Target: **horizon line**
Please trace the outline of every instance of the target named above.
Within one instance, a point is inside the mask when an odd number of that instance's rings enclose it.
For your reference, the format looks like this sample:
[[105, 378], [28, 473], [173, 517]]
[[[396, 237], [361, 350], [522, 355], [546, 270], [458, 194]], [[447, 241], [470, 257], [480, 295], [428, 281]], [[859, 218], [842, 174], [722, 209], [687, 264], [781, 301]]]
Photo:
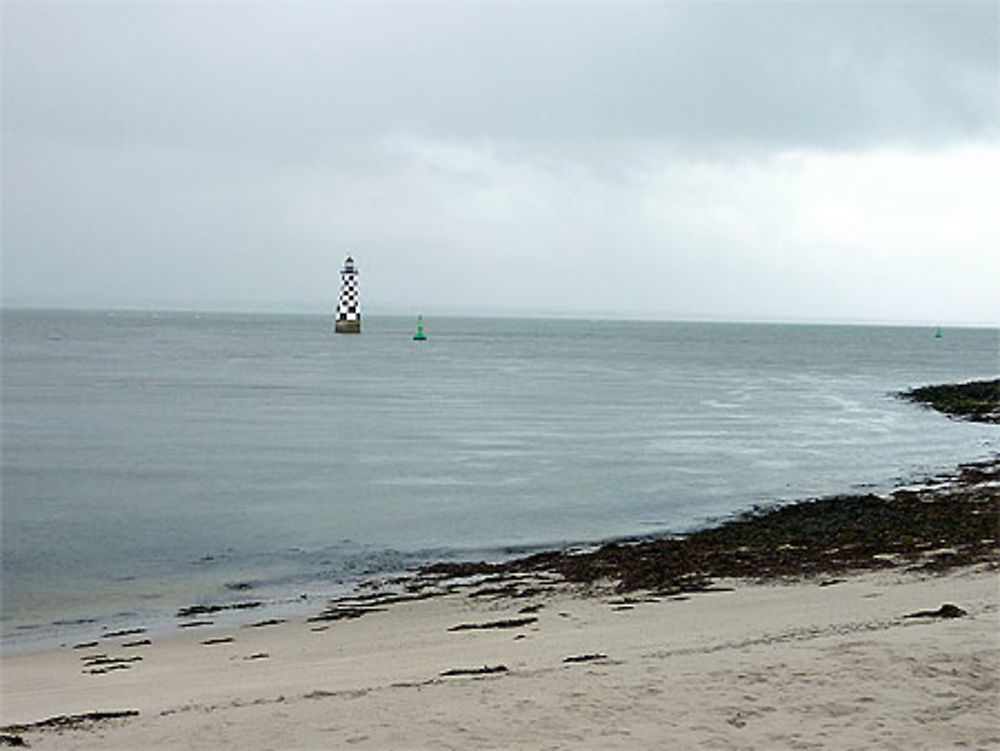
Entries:
[[[418, 315], [453, 318], [564, 320], [636, 322], [790, 325], [883, 326], [887, 327], [1000, 329], [1000, 322], [936, 321], [929, 319], [879, 319], [791, 316], [724, 316], [707, 314], [684, 314], [650, 311], [567, 310], [447, 308], [434, 308], [405, 310], [392, 306], [375, 306], [375, 310], [363, 311], [363, 317], [388, 318], [403, 318]], [[321, 311], [311, 307], [269, 306], [253, 308], [236, 304], [232, 307], [204, 307], [181, 305], [117, 305], [110, 306], [13, 304], [0, 303], [0, 313], [13, 312], [62, 312], [128, 314], [142, 313], [161, 314], [333, 317], [336, 311]]]

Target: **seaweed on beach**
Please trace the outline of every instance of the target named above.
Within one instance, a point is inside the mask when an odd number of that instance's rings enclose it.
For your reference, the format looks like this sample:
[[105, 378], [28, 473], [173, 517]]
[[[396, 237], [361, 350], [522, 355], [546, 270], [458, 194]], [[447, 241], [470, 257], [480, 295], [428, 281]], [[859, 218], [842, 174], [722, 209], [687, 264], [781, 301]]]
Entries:
[[721, 523], [685, 536], [608, 543], [592, 551], [555, 550], [503, 563], [438, 564], [420, 573], [438, 578], [467, 577], [472, 572], [497, 576], [544, 572], [554, 573], [571, 582], [589, 585], [609, 583], [620, 592], [646, 590], [664, 596], [715, 590], [715, 578], [738, 578], [762, 581], [786, 578], [825, 577], [844, 572], [900, 567], [938, 572], [976, 563], [997, 563], [1000, 533], [1000, 456], [991, 460], [961, 466], [953, 476], [929, 478], [919, 486], [899, 489], [889, 495], [838, 495], [779, 506], [759, 507]]
[[195, 605], [184, 607], [178, 610], [176, 614], [176, 618], [182, 618], [194, 616], [213, 614], [228, 610], [244, 610], [262, 607], [264, 603], [261, 601], [250, 601], [246, 602], [241, 602], [217, 605]]
[[948, 484], [933, 483], [918, 489], [899, 490], [887, 496], [865, 495], [828, 497], [753, 511], [684, 537], [606, 545], [594, 552], [581, 554], [556, 553], [520, 563], [556, 571], [572, 581], [590, 583], [611, 578], [621, 591], [650, 590], [665, 594], [706, 590], [715, 578], [771, 579], [825, 575], [841, 572], [902, 566], [940, 571], [984, 561], [996, 562], [1000, 524], [1000, 491], [994, 481], [966, 482], [968, 478], [996, 477], [1000, 460], [969, 466]]
[[277, 618], [272, 618], [259, 621], [248, 624], [244, 627], [253, 628], [259, 628], [277, 625], [287, 622], [285, 619]]
[[55, 730], [59, 731], [67, 729], [89, 728], [113, 720], [135, 717], [139, 715], [138, 710], [124, 710], [120, 711], [98, 711], [81, 714], [56, 716], [28, 724], [14, 724], [0, 727], [0, 734], [18, 736], [30, 731], [47, 730]]
[[104, 655], [96, 655], [88, 658], [84, 658], [83, 666], [88, 668], [92, 667], [118, 665], [142, 661], [142, 657], [137, 655], [128, 657], [111, 657]]
[[899, 393], [901, 398], [921, 404], [956, 418], [979, 422], [1000, 424], [1000, 379], [975, 381], [957, 384], [930, 385]]
[[444, 677], [465, 676], [472, 676], [491, 675], [508, 672], [506, 665], [501, 664], [494, 666], [484, 665], [483, 667], [475, 668], [457, 668], [444, 671], [440, 675]]
[[563, 663], [571, 664], [598, 661], [607, 659], [607, 655], [603, 653], [590, 653], [586, 654], [576, 655], [569, 656], [563, 659]]
[[228, 644], [233, 642], [236, 640], [230, 636], [225, 636], [221, 637], [210, 638], [202, 641], [201, 644], [207, 646], [211, 646], [223, 644]]
[[103, 634], [101, 638], [107, 639], [116, 638], [133, 635], [142, 634], [146, 632], [146, 628], [134, 628], [130, 629], [119, 630]]
[[499, 620], [482, 623], [462, 623], [449, 628], [448, 631], [452, 632], [474, 630], [507, 629], [518, 628], [538, 622], [538, 617], [528, 616], [521, 618]]
[[353, 620], [374, 612], [382, 612], [386, 608], [368, 607], [346, 607], [338, 605], [332, 605], [318, 615], [307, 618], [307, 622], [337, 621], [342, 620]]
[[935, 610], [926, 610], [910, 613], [903, 616], [903, 618], [913, 619], [914, 618], [939, 618], [950, 619], [963, 617], [968, 615], [967, 611], [951, 603], [946, 603]]

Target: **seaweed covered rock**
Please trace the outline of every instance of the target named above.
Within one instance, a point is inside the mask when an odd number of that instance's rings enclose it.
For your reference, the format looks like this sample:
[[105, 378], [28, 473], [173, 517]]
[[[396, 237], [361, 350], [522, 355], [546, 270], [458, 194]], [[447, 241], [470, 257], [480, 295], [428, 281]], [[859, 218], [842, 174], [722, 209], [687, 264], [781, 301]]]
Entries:
[[979, 422], [1000, 424], [1000, 379], [975, 381], [957, 384], [930, 385], [899, 393], [899, 397], [916, 402], [956, 418]]

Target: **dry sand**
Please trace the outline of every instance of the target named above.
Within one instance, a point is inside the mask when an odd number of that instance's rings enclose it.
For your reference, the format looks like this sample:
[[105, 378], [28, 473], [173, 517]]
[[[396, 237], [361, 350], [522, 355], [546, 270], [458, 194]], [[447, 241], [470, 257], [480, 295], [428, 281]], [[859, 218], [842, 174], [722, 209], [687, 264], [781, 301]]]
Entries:
[[[582, 596], [566, 590], [532, 599], [493, 599], [458, 595], [398, 604], [355, 620], [318, 624], [299, 620], [257, 628], [195, 629], [146, 645], [123, 647], [141, 636], [102, 640], [98, 647], [3, 657], [1, 724], [28, 723], [59, 715], [135, 709], [140, 715], [73, 729], [26, 731], [22, 736], [34, 749], [577, 749], [581, 748], [734, 749], [1000, 749], [1000, 588], [995, 570], [980, 566], [934, 577], [888, 572], [855, 576], [825, 587], [817, 581], [774, 585], [735, 584], [735, 589], [625, 604], [612, 596]], [[142, 657], [108, 673], [84, 673], [84, 657]], [[934, 609], [951, 602], [969, 612], [961, 618], [903, 618], [914, 611]], [[532, 617], [538, 621], [513, 628], [448, 630], [456, 626]], [[442, 676], [446, 670], [506, 667], [488, 675]], [[543, 607], [529, 615], [518, 611], [533, 604]], [[233, 640], [207, 645], [202, 642], [227, 637]]]

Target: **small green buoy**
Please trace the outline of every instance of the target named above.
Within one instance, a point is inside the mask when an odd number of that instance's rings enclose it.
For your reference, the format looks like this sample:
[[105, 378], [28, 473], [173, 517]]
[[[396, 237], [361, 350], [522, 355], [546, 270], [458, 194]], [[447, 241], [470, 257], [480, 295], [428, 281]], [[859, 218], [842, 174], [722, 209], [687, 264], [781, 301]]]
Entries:
[[413, 339], [419, 341], [425, 341], [427, 337], [424, 332], [423, 327], [423, 320], [422, 316], [418, 316], [417, 327], [416, 333], [413, 335]]
[[942, 331], [940, 326], [938, 326], [935, 333], [935, 338], [942, 338]]

